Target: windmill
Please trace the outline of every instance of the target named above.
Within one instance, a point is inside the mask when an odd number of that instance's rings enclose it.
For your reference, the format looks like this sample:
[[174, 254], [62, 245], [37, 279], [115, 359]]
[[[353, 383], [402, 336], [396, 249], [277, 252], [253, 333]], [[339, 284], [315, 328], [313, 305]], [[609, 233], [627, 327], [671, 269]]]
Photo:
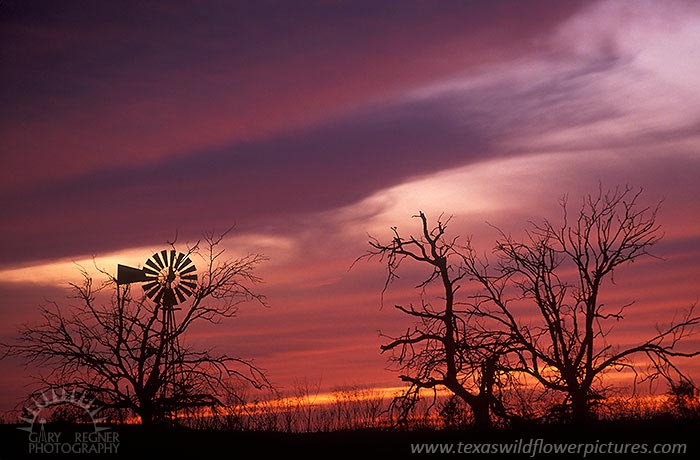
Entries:
[[142, 287], [146, 296], [157, 304], [157, 308], [162, 308], [162, 338], [164, 346], [162, 360], [163, 376], [162, 397], [165, 401], [170, 396], [174, 396], [168, 394], [168, 384], [172, 385], [172, 392], [176, 391], [176, 374], [174, 366], [178, 361], [179, 347], [179, 342], [175, 333], [177, 327], [175, 315], [176, 305], [183, 302], [194, 293], [197, 285], [196, 267], [188, 255], [174, 250], [163, 250], [153, 254], [145, 263], [143, 268], [135, 268], [119, 264], [117, 266], [117, 285], [136, 283], [143, 283]]

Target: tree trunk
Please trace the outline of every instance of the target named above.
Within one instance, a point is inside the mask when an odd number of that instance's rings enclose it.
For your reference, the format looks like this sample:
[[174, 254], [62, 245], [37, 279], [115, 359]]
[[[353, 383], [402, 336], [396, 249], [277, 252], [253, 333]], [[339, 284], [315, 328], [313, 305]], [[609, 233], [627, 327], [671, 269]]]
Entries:
[[489, 396], [480, 395], [473, 400], [471, 406], [474, 419], [474, 427], [478, 430], [489, 430], [491, 427], [491, 420], [489, 406]]
[[155, 413], [149, 401], [147, 404], [142, 402], [138, 412], [137, 412], [141, 419], [141, 426], [151, 426], [155, 424]]
[[588, 400], [587, 393], [582, 390], [579, 391], [571, 395], [572, 422], [576, 425], [584, 425], [588, 421], [590, 417]]
[[140, 415], [141, 419], [141, 425], [144, 426], [151, 426], [154, 424], [154, 420], [153, 413], [149, 411], [141, 411]]

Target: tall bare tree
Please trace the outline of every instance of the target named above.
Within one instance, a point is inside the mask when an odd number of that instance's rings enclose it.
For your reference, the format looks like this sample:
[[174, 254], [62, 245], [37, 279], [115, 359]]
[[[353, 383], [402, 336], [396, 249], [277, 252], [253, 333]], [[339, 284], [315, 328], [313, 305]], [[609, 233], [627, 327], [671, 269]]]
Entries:
[[[14, 343], [5, 344], [6, 353], [24, 358], [27, 365], [45, 370], [39, 378], [41, 385], [38, 391], [69, 387], [95, 397], [98, 404], [115, 412], [137, 414], [144, 425], [166, 422], [176, 412], [220, 405], [231, 399], [234, 385], [241, 380], [259, 388], [268, 385], [265, 374], [249, 360], [217, 353], [210, 349], [199, 349], [187, 344], [187, 332], [198, 323], [216, 323], [235, 316], [241, 303], [251, 301], [265, 303], [264, 297], [252, 289], [260, 280], [255, 274], [255, 268], [266, 258], [258, 253], [239, 258], [226, 258], [221, 243], [224, 236], [211, 233], [187, 250], [187, 255], [199, 260], [197, 264], [204, 269], [192, 296], [177, 313], [176, 328], [166, 327], [162, 306], [149, 300], [141, 292], [137, 297], [128, 286], [119, 286], [113, 276], [101, 269], [107, 280], [96, 287], [94, 278], [82, 269], [82, 282], [71, 284], [72, 304], [65, 308], [54, 301], [41, 308], [41, 321], [23, 327]], [[165, 356], [167, 350], [174, 350], [174, 358]]]
[[[370, 251], [360, 258], [378, 258], [386, 264], [388, 272], [384, 290], [397, 278], [399, 269], [406, 260], [427, 268], [429, 274], [415, 287], [421, 291], [420, 305], [395, 305], [398, 311], [415, 319], [415, 325], [398, 337], [386, 336], [390, 341], [381, 347], [382, 351], [394, 353], [391, 359], [401, 372], [400, 379], [410, 385], [404, 395], [396, 401], [404, 418], [414, 406], [421, 390], [445, 388], [462, 400], [471, 408], [475, 426], [486, 429], [491, 423], [491, 408], [503, 410], [496, 393], [500, 384], [499, 361], [509, 345], [509, 336], [485, 331], [472, 324], [479, 319], [466, 303], [458, 301], [457, 294], [468, 272], [463, 251], [468, 248], [458, 245], [457, 238], [449, 239], [444, 235], [450, 219], [439, 218], [432, 229], [424, 213], [420, 212], [416, 217], [420, 220], [420, 233], [416, 236], [402, 237], [394, 226], [392, 240], [385, 244], [370, 236]], [[438, 289], [438, 302], [432, 303], [425, 300], [426, 289]]]
[[635, 191], [630, 188], [618, 188], [606, 192], [601, 189], [597, 195], [587, 195], [575, 216], [570, 215], [567, 200], [562, 200], [563, 224], [556, 225], [547, 220], [540, 224], [532, 224], [522, 242], [502, 232], [495, 249], [499, 261], [492, 267], [468, 253], [465, 263], [472, 278], [482, 286], [482, 290], [474, 299], [475, 308], [484, 316], [497, 323], [502, 332], [507, 332], [516, 345], [513, 349], [516, 355], [511, 371], [525, 373], [535, 378], [544, 388], [565, 393], [573, 421], [583, 422], [590, 418], [593, 401], [604, 396], [604, 373], [610, 370], [628, 368], [636, 373], [638, 365], [630, 358], [645, 355], [655, 372], [681, 372], [672, 361], [677, 358], [698, 356], [700, 351], [683, 349], [681, 345], [683, 339], [696, 332], [700, 319], [691, 308], [672, 318], [664, 327], [659, 326], [651, 337], [631, 346], [620, 346], [610, 342], [610, 333], [632, 303], [615, 307], [604, 298], [605, 290], [613, 284], [615, 271], [636, 260], [650, 255], [649, 250], [662, 236], [656, 220], [658, 207], [646, 207], [640, 204], [641, 190]]

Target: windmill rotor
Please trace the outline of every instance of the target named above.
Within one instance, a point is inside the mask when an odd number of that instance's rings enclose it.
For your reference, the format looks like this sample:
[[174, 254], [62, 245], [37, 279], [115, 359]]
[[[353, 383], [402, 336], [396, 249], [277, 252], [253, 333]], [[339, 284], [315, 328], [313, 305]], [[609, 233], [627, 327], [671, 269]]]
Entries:
[[196, 268], [189, 255], [173, 250], [163, 250], [153, 254], [145, 263], [143, 268], [139, 269], [118, 264], [117, 271], [117, 284], [127, 284], [138, 282], [143, 283], [142, 287], [146, 296], [156, 303], [165, 307], [172, 307], [185, 301], [188, 297], [192, 296], [197, 286], [197, 277]]

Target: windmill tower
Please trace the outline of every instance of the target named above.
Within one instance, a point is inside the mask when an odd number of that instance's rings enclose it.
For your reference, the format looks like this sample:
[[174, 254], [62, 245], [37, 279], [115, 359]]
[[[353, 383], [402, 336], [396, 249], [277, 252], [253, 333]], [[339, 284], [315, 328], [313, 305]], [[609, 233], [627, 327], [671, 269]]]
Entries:
[[142, 287], [146, 296], [153, 301], [162, 312], [162, 320], [161, 339], [163, 343], [163, 354], [161, 358], [162, 380], [161, 397], [167, 401], [177, 390], [177, 373], [175, 367], [178, 362], [180, 349], [175, 315], [176, 305], [183, 302], [194, 293], [197, 285], [197, 279], [196, 268], [189, 256], [174, 250], [163, 250], [153, 254], [145, 263], [142, 269], [117, 264], [117, 285], [143, 283]]

